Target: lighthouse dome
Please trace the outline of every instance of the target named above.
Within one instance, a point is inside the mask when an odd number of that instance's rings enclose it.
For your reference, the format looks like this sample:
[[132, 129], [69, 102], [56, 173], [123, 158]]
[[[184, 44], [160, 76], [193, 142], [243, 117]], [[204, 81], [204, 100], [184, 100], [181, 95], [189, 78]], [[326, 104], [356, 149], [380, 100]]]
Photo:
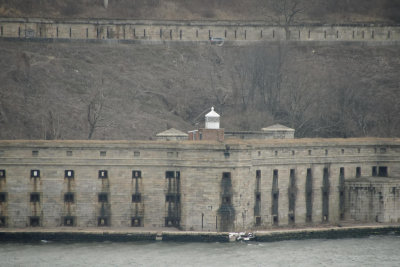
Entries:
[[210, 112], [205, 115], [205, 128], [208, 129], [219, 129], [220, 127], [220, 115], [214, 111], [214, 107], [212, 107]]

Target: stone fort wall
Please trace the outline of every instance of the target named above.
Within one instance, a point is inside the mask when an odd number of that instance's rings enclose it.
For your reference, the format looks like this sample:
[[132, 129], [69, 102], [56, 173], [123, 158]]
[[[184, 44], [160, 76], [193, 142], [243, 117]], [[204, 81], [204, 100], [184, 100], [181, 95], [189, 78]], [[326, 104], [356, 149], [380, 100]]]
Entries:
[[[400, 182], [392, 177], [389, 185], [381, 186], [388, 178], [383, 176], [400, 177], [400, 139], [296, 139], [291, 140], [254, 140], [250, 141], [228, 140], [224, 142], [198, 141], [41, 141], [0, 141], [0, 225], [4, 227], [25, 227], [32, 226], [55, 227], [64, 226], [87, 227], [107, 226], [118, 227], [154, 227], [177, 226], [187, 230], [229, 231], [269, 227], [273, 225], [337, 223], [344, 219], [366, 221], [399, 222]], [[376, 176], [377, 181], [364, 186], [363, 178]], [[371, 208], [368, 204], [371, 198], [380, 206]], [[361, 193], [358, 198], [349, 193], [350, 189]]]
[[[269, 25], [262, 22], [201, 21], [160, 21], [138, 20], [99, 20], [95, 19], [83, 20], [54, 20], [48, 19], [0, 18], [0, 37], [7, 38], [41, 38], [45, 39], [114, 40], [186, 41], [208, 41], [210, 37], [220, 37], [228, 41], [277, 41], [286, 39], [285, 28], [274, 25]], [[388, 42], [400, 40], [400, 26], [396, 25], [300, 25], [289, 27], [289, 40], [296, 41], [341, 41]]]

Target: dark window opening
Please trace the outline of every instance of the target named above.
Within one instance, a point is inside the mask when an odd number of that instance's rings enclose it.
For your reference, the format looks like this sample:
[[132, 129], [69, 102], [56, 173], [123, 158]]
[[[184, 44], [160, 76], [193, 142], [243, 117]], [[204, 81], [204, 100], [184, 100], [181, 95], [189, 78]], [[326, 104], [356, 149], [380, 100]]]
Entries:
[[165, 219], [165, 226], [168, 227], [179, 227], [180, 223], [180, 219], [178, 218], [172, 217], [168, 217], [166, 218]]
[[142, 223], [142, 218], [140, 217], [132, 217], [131, 220], [131, 226], [134, 227], [140, 227], [142, 226], [141, 221]]
[[387, 149], [385, 148], [380, 148], [380, 153], [386, 153]]
[[159, 34], [160, 38], [162, 38], [162, 30], [161, 28]]
[[328, 150], [326, 148], [325, 153], [325, 155], [328, 155]]
[[343, 149], [341, 149], [341, 154], [344, 154], [345, 150]]
[[357, 178], [361, 177], [361, 167], [356, 167], [356, 178]]
[[37, 203], [35, 202], [40, 202], [40, 193], [31, 193], [30, 196], [30, 202]]
[[98, 220], [98, 226], [109, 226], [109, 221], [108, 217], [99, 217]]
[[6, 217], [4, 216], [0, 216], [0, 227], [6, 227], [7, 225]]
[[261, 193], [256, 193], [256, 201], [261, 201]]
[[107, 152], [105, 151], [100, 151], [100, 155], [101, 157], [105, 157]]
[[378, 175], [381, 177], [387, 177], [388, 175], [387, 167], [385, 166], [380, 166], [378, 170]]
[[275, 225], [279, 223], [279, 220], [278, 215], [273, 215], [273, 222]]
[[140, 152], [138, 151], [134, 151], [134, 157], [140, 157]]
[[198, 38], [198, 30], [196, 30], [196, 38]]
[[308, 150], [308, 155], [311, 155], [312, 154], [312, 150]]
[[146, 29], [144, 29], [143, 32], [143, 36], [146, 37]]
[[226, 196], [222, 198], [222, 201], [224, 205], [231, 205], [231, 197], [227, 196]]
[[340, 213], [340, 220], [343, 220], [344, 218], [344, 213]]
[[106, 193], [99, 193], [98, 196], [98, 202], [105, 203], [109, 202], [108, 201], [108, 194]]
[[295, 187], [296, 185], [295, 169], [290, 169], [290, 187]]
[[74, 170], [65, 170], [65, 178], [74, 178]]
[[132, 178], [141, 178], [142, 176], [141, 175], [141, 171], [135, 170], [133, 170], [132, 173]]
[[40, 170], [31, 170], [31, 178], [40, 178]]
[[102, 179], [104, 179], [108, 178], [108, 171], [106, 170], [99, 170], [98, 177]]
[[73, 154], [73, 152], [71, 151], [66, 151], [66, 156], [72, 156]]
[[6, 170], [0, 170], [0, 178], [4, 179], [5, 177], [6, 179]]
[[277, 156], [278, 156], [278, 151], [274, 151], [274, 155]]
[[274, 193], [273, 196], [274, 200], [277, 200], [278, 198], [278, 193]]
[[69, 203], [74, 203], [74, 193], [65, 193], [64, 196], [64, 202]]
[[289, 223], [294, 223], [295, 222], [295, 218], [294, 214], [289, 214], [288, 218], [289, 216]]
[[361, 149], [359, 148], [357, 150], [359, 154], [361, 151]]
[[278, 170], [274, 169], [276, 170], [273, 170], [273, 186], [272, 184], [273, 190], [277, 190], [278, 188]]
[[261, 178], [261, 170], [256, 170], [256, 178]]
[[340, 196], [343, 197], [344, 196], [344, 192], [342, 191], [340, 191]]
[[229, 172], [223, 172], [223, 177], [222, 178], [230, 179], [231, 177], [231, 173]]
[[140, 203], [141, 201], [141, 194], [133, 194], [132, 197], [132, 203]]
[[344, 176], [344, 167], [340, 167], [340, 176]]
[[64, 226], [74, 226], [74, 223], [75, 219], [74, 221], [75, 218], [71, 216], [67, 216], [65, 217], [64, 218]]
[[175, 176], [175, 172], [173, 171], [166, 171], [166, 178], [174, 178]]
[[261, 224], [261, 217], [260, 216], [256, 216], [255, 224], [256, 226], [260, 226]]
[[5, 192], [0, 192], [0, 203], [7, 202], [7, 193]]
[[180, 179], [180, 171], [176, 171], [175, 176], [176, 174], [176, 179]]
[[89, 36], [88, 28], [86, 28], [86, 38], [90, 37]]
[[180, 202], [180, 195], [178, 194], [167, 194], [166, 197], [166, 202]]
[[36, 216], [32, 216], [31, 218], [30, 216], [30, 226], [32, 227], [36, 227], [40, 226], [40, 217]]
[[377, 176], [378, 172], [377, 174], [377, 166], [372, 166], [372, 175], [373, 177]]
[[39, 151], [35, 150], [33, 151], [32, 152], [32, 156], [36, 156], [35, 157], [39, 155]]
[[294, 156], [295, 155], [295, 151], [293, 149], [292, 151], [292, 155]]
[[312, 215], [307, 215], [306, 218], [306, 222], [312, 222]]

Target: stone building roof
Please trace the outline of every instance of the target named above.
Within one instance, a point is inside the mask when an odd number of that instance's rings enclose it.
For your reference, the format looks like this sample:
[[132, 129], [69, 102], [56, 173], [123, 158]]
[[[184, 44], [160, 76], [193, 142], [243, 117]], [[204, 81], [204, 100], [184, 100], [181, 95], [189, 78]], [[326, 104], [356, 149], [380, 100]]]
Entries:
[[188, 136], [188, 134], [178, 130], [174, 128], [171, 128], [167, 130], [160, 133], [156, 134], [157, 137], [171, 137], [175, 136], [186, 137]]
[[294, 132], [295, 130], [286, 126], [279, 124], [274, 124], [274, 125], [263, 128], [262, 127], [262, 131], [292, 131]]

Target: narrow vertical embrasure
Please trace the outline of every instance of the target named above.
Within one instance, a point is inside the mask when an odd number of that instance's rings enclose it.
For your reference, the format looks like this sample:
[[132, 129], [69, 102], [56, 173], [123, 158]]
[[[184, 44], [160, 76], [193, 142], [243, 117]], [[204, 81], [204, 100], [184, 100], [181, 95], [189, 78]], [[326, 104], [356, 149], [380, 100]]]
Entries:
[[143, 225], [144, 207], [142, 198], [141, 189], [141, 181], [142, 175], [141, 171], [137, 170], [133, 170], [132, 173], [132, 209], [131, 226], [136, 227], [144, 226]]
[[313, 202], [312, 204], [313, 196], [312, 192], [313, 190], [313, 183], [312, 172], [311, 168], [307, 168], [306, 185], [306, 222], [312, 222], [312, 208]]
[[325, 222], [329, 221], [329, 197], [330, 189], [329, 174], [329, 170], [326, 166], [323, 170], [323, 177], [322, 196], [322, 221]]
[[339, 181], [339, 208], [340, 220], [343, 220], [344, 218], [345, 206], [344, 202], [345, 204], [345, 174], [344, 167], [342, 167], [340, 168]]
[[295, 222], [295, 213], [296, 203], [297, 189], [296, 180], [295, 169], [290, 169], [290, 182], [288, 190], [289, 204], [289, 212], [288, 214], [289, 224], [294, 224]]
[[167, 214], [165, 218], [165, 226], [179, 227], [180, 225], [181, 208], [180, 201], [180, 171], [173, 172], [175, 171], [166, 171], [166, 177], [168, 185], [167, 184], [166, 203], [166, 208]]
[[273, 170], [273, 175], [272, 194], [272, 207], [271, 211], [272, 211], [273, 224], [276, 225], [279, 223], [279, 216], [278, 212], [279, 202], [279, 197], [278, 178], [278, 170], [274, 169], [276, 170]]
[[234, 227], [235, 210], [232, 204], [232, 198], [233, 194], [232, 189], [231, 172], [225, 172], [222, 174], [221, 187], [221, 203], [220, 207], [218, 211], [219, 218], [219, 231], [232, 231]]
[[255, 222], [255, 226], [260, 226], [261, 224], [260, 209], [261, 211], [261, 193], [260, 189], [261, 179], [261, 170], [256, 170], [256, 174], [255, 193], [255, 199], [254, 212]]

